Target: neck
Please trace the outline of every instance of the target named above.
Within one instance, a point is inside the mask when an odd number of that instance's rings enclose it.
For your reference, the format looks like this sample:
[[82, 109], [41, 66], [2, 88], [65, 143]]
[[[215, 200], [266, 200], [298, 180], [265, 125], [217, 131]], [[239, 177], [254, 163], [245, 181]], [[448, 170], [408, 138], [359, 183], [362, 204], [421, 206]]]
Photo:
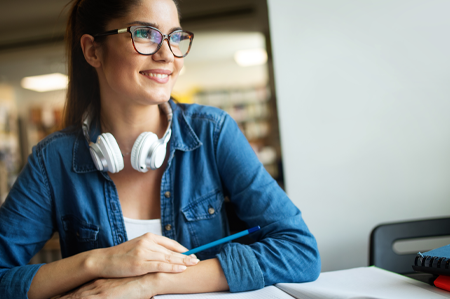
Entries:
[[112, 134], [118, 143], [123, 155], [130, 154], [135, 141], [142, 132], [152, 132], [157, 134], [158, 138], [162, 138], [166, 130], [168, 124], [167, 117], [155, 103], [155, 105], [141, 106], [136, 106], [126, 105], [121, 107], [112, 105], [102, 105], [100, 116], [101, 132], [102, 133], [108, 132]]

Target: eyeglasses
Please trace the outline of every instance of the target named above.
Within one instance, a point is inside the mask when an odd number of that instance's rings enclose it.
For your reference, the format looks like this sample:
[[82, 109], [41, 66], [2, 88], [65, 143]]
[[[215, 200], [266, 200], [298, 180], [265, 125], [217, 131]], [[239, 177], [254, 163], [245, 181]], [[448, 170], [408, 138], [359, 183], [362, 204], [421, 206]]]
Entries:
[[169, 47], [174, 56], [178, 58], [183, 58], [188, 54], [193, 40], [194, 34], [190, 32], [182, 30], [176, 30], [167, 35], [163, 34], [156, 28], [148, 26], [130, 26], [130, 27], [108, 31], [103, 33], [95, 34], [93, 38], [98, 37], [128, 32], [131, 34], [132, 43], [137, 53], [144, 55], [151, 55], [157, 52], [161, 47], [166, 38], [168, 41]]

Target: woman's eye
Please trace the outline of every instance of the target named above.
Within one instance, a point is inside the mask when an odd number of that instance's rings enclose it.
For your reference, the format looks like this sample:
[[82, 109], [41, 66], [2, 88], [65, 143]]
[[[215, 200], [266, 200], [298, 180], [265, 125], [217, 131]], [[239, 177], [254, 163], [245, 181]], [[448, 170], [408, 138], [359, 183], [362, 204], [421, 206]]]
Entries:
[[148, 38], [149, 36], [148, 31], [144, 30], [137, 30], [135, 34], [136, 37], [139, 38]]
[[140, 29], [142, 30], [137, 30], [135, 33], [135, 38], [138, 39], [148, 41], [146, 42], [159, 43], [161, 40], [161, 36], [158, 31], [152, 30]]

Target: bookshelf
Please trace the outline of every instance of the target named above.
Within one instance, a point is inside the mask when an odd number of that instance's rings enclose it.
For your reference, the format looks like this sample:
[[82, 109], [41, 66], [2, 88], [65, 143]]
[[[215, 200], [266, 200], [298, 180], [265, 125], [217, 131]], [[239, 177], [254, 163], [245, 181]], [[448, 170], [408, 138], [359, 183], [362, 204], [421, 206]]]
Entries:
[[20, 162], [21, 160], [19, 146], [19, 138], [17, 122], [18, 116], [17, 109], [14, 98], [14, 92], [12, 87], [5, 85], [0, 85], [0, 205], [3, 203], [20, 170]]
[[258, 158], [272, 177], [283, 187], [283, 182], [282, 173], [280, 169], [281, 161], [281, 156], [280, 145], [278, 135], [278, 127], [276, 115], [273, 108], [275, 100], [272, 95], [268, 86], [258, 86], [254, 87], [246, 87], [200, 90], [192, 96], [193, 102], [200, 104], [217, 107], [225, 111], [234, 119], [254, 150]]

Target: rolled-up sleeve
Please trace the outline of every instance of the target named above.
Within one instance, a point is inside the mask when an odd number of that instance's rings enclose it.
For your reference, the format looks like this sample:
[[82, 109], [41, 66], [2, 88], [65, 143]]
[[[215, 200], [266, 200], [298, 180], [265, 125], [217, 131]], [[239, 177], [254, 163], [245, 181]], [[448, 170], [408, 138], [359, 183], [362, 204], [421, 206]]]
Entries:
[[28, 298], [27, 294], [35, 274], [42, 265], [27, 265], [32, 257], [40, 250], [53, 233], [52, 210], [50, 191], [39, 153], [35, 147], [29, 157], [28, 162], [18, 177], [0, 210], [0, 298]]
[[226, 114], [216, 133], [216, 156], [218, 168], [224, 185], [238, 217], [245, 222], [248, 227], [260, 226], [262, 230], [255, 232], [251, 235], [257, 242], [251, 245], [231, 243], [223, 247], [217, 256], [224, 272], [231, 292], [247, 291], [282, 282], [306, 282], [316, 280], [320, 273], [321, 264], [316, 241], [303, 220], [300, 211], [287, 196], [274, 179], [268, 174], [234, 120]]
[[264, 280], [264, 276], [254, 253], [250, 247], [239, 243], [230, 243], [223, 247], [221, 251], [217, 256], [224, 272], [231, 292], [238, 292], [263, 288], [265, 285]]
[[37, 264], [33, 265], [29, 265], [17, 267], [10, 269], [0, 269], [0, 292], [1, 298], [28, 298], [27, 294], [30, 288], [31, 282], [35, 275], [38, 270], [43, 264]]

